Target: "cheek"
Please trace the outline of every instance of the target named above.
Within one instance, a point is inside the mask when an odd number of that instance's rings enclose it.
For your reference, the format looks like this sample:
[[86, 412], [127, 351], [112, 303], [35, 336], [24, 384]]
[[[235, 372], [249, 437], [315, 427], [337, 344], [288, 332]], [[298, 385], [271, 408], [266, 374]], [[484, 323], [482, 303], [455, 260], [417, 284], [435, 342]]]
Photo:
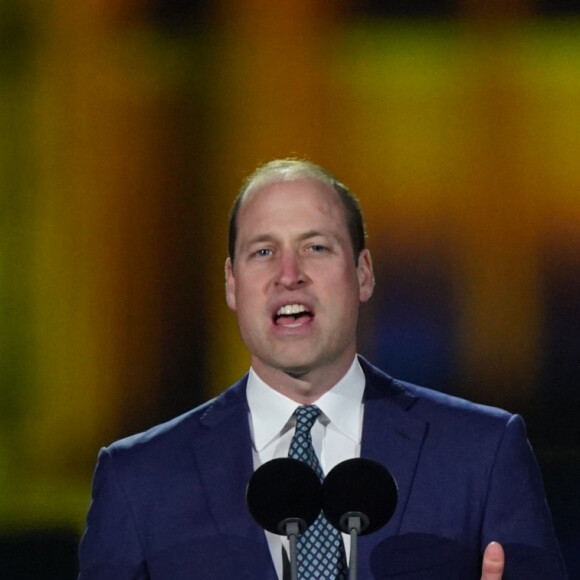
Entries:
[[337, 319], [345, 320], [357, 317], [360, 304], [360, 289], [356, 280], [351, 277], [338, 277], [326, 287], [325, 294], [321, 301], [324, 308], [333, 311]]
[[261, 311], [259, 298], [257, 288], [251, 288], [243, 284], [239, 284], [235, 296], [236, 312], [237, 316], [249, 322], [256, 320], [257, 314]]

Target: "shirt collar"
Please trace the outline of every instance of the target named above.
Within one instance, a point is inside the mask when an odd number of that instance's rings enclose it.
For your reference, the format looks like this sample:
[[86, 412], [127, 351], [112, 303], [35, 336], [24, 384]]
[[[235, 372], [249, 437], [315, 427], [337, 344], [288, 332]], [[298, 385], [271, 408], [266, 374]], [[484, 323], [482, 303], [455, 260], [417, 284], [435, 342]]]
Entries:
[[[285, 431], [293, 426], [292, 416], [299, 404], [270, 387], [250, 368], [247, 386], [246, 394], [250, 412], [250, 421], [253, 441], [255, 449], [259, 452]], [[328, 420], [332, 424], [355, 442], [360, 443], [362, 408], [362, 401], [365, 384], [365, 375], [356, 356], [351, 366], [347, 372], [339, 382], [316, 401], [317, 405]]]

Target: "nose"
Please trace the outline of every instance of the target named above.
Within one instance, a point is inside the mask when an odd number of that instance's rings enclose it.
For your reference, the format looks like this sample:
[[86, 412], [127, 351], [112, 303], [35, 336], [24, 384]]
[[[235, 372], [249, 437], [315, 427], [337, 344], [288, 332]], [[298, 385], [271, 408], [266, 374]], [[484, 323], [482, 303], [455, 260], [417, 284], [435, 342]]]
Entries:
[[279, 268], [276, 280], [276, 284], [290, 289], [301, 286], [304, 282], [305, 278], [299, 258], [294, 251], [285, 251], [281, 253], [279, 260]]

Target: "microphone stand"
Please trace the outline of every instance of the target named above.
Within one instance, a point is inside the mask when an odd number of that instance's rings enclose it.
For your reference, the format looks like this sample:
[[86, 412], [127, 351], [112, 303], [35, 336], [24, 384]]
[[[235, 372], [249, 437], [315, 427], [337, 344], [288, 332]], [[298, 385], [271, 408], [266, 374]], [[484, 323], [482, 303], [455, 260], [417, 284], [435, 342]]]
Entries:
[[350, 548], [349, 575], [349, 580], [357, 580], [358, 572], [358, 538], [360, 534], [369, 524], [369, 520], [367, 516], [361, 512], [347, 512], [340, 518], [340, 525], [343, 530], [350, 534], [351, 543]]
[[297, 542], [301, 529], [301, 523], [303, 528], [306, 528], [304, 521], [297, 518], [287, 518], [283, 523], [285, 533], [288, 538], [289, 542], [290, 553], [289, 557], [290, 563], [290, 580], [298, 580], [297, 561]]

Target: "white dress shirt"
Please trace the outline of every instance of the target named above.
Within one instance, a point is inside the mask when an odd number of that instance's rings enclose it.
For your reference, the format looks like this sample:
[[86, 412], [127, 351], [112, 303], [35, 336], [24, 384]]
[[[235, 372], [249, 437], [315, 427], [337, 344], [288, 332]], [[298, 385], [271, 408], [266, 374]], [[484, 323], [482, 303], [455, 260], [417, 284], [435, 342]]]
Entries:
[[[365, 384], [365, 377], [356, 356], [351, 366], [340, 381], [314, 403], [322, 412], [311, 429], [313, 445], [320, 462], [323, 473], [327, 474], [334, 466], [345, 460], [360, 456], [363, 418], [363, 396]], [[250, 414], [249, 418], [253, 449], [254, 469], [272, 459], [287, 456], [295, 428], [294, 411], [301, 405], [266, 385], [251, 368], [247, 384], [247, 398]], [[279, 578], [282, 579], [282, 545], [288, 550], [288, 538], [265, 531], [269, 548]], [[350, 544], [350, 535], [342, 534], [348, 559]]]

